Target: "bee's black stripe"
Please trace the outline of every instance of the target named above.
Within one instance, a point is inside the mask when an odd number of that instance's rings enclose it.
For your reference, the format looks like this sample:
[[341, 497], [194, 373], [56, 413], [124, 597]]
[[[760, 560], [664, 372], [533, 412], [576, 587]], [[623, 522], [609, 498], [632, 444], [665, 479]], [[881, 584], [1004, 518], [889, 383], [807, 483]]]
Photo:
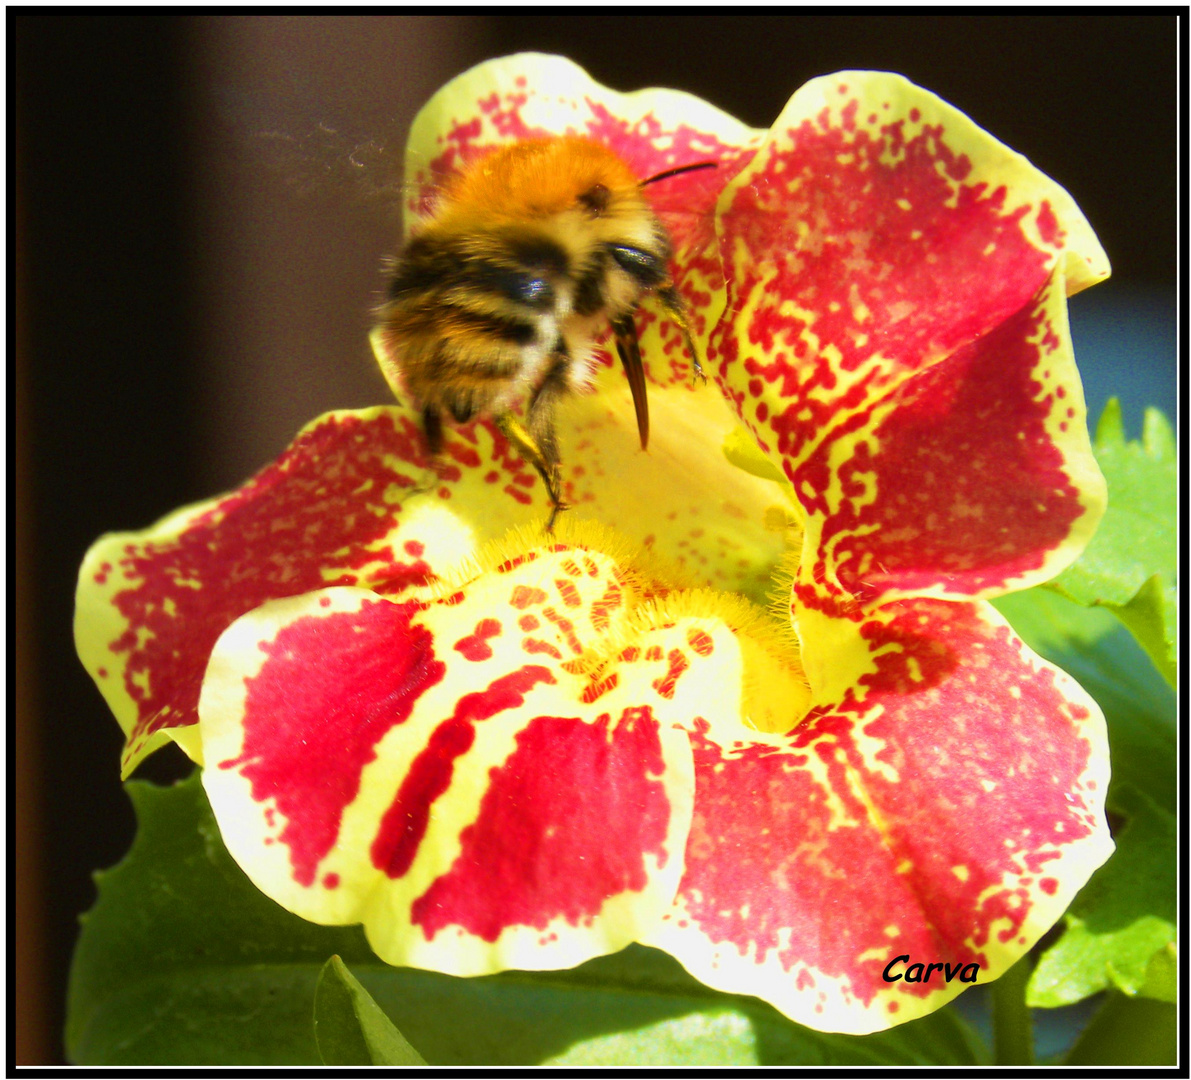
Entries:
[[454, 305], [449, 305], [438, 309], [437, 317], [443, 326], [452, 326], [473, 331], [485, 337], [522, 346], [530, 344], [538, 333], [534, 323]]
[[606, 261], [602, 255], [580, 276], [576, 283], [572, 302], [574, 311], [581, 316], [591, 315], [605, 308], [604, 284], [606, 273]]
[[429, 242], [422, 238], [415, 238], [409, 242], [394, 266], [394, 273], [389, 283], [388, 297], [395, 300], [412, 293], [420, 293], [435, 289], [445, 282], [459, 279], [466, 265], [466, 261], [460, 252]]
[[549, 280], [550, 276], [565, 276], [569, 264], [565, 251], [554, 242], [541, 238], [510, 238], [503, 240], [499, 257], [468, 250], [463, 245], [444, 245], [441, 240], [414, 237], [397, 261], [388, 289], [389, 299], [397, 300], [416, 294], [456, 289], [478, 291], [536, 309], [549, 309], [555, 302], [555, 291]]
[[521, 266], [536, 272], [550, 274], [561, 277], [569, 273], [569, 261], [566, 251], [554, 241], [544, 237], [526, 237], [514, 235], [504, 238], [504, 245], [512, 257]]

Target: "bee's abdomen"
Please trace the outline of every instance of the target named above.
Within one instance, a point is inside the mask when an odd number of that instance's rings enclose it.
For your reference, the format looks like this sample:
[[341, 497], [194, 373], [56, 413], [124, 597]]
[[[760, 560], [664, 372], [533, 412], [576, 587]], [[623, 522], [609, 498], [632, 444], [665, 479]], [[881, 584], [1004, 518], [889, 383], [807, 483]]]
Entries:
[[[532, 387], [558, 338], [555, 291], [542, 268], [514, 259], [508, 248], [479, 250], [474, 240], [448, 243], [431, 237], [413, 239], [395, 266], [387, 302], [379, 312], [393, 362], [400, 371], [406, 388], [424, 405], [442, 409], [460, 421], [475, 415], [493, 414], [507, 408]], [[561, 252], [535, 251], [541, 259], [563, 258]]]

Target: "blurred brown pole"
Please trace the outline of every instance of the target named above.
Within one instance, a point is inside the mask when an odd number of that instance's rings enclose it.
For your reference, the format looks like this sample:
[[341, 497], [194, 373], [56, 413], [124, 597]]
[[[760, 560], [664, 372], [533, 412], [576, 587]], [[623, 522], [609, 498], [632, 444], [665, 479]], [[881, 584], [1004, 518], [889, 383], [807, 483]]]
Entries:
[[[372, 311], [383, 286], [381, 261], [400, 247], [400, 190], [390, 200], [365, 206], [365, 185], [321, 179], [320, 172], [343, 172], [343, 161], [320, 160], [317, 145], [309, 162], [270, 160], [269, 143], [299, 139], [321, 125], [367, 139], [379, 136], [394, 149], [398, 162], [412, 117], [438, 87], [485, 56], [489, 19], [479, 16], [239, 16], [203, 16], [194, 21], [196, 219], [192, 227], [201, 283], [200, 439], [208, 451], [199, 465], [203, 486], [212, 492], [234, 486], [275, 457], [303, 425], [329, 409], [365, 407], [392, 400], [367, 343]], [[350, 144], [336, 155], [347, 159]], [[258, 127], [270, 124], [269, 138]]]

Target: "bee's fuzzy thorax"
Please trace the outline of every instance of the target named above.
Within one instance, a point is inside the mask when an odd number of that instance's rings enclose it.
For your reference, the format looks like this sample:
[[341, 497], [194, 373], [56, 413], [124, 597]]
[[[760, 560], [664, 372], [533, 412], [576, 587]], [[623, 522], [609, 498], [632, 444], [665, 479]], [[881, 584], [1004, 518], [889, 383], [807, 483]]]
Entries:
[[636, 204], [633, 208], [646, 206], [635, 174], [614, 152], [586, 138], [572, 136], [550, 139], [526, 140], [498, 149], [459, 175], [445, 190], [442, 210], [462, 226], [467, 218], [481, 223], [488, 222], [541, 220], [571, 209], [583, 194], [600, 184], [617, 202], [629, 201]]

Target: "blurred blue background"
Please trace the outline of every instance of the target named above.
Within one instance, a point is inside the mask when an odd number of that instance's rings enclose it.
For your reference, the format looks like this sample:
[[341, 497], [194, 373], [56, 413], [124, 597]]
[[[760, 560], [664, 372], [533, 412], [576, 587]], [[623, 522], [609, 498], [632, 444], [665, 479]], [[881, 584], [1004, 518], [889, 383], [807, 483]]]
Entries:
[[1145, 407], [1158, 406], [1174, 424], [1177, 419], [1176, 311], [1174, 290], [1142, 290], [1121, 288], [1111, 279], [1069, 299], [1071, 330], [1088, 406], [1089, 426], [1092, 431], [1107, 401], [1114, 396], [1120, 398], [1128, 438], [1140, 438]]

